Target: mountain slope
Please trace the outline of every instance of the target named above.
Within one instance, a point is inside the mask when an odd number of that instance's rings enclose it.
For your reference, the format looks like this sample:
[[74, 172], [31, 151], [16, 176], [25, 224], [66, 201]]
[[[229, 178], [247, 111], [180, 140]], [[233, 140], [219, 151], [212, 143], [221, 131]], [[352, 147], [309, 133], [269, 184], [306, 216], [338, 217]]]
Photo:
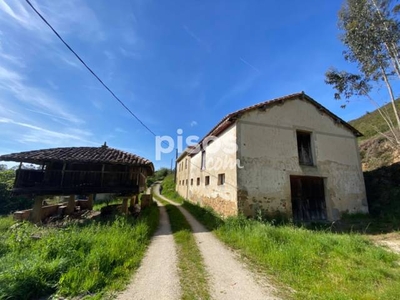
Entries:
[[[399, 149], [394, 149], [392, 145], [387, 140], [380, 132], [387, 133], [389, 128], [377, 109], [376, 111], [366, 113], [365, 115], [357, 119], [348, 122], [365, 136], [359, 138], [359, 142], [362, 166], [364, 171], [370, 171], [382, 167], [387, 166], [400, 161], [400, 154]], [[390, 103], [382, 107], [382, 110], [387, 112], [393, 122], [395, 122], [394, 112], [391, 103]], [[396, 105], [400, 112], [400, 100], [397, 100]]]
[[[388, 126], [380, 114], [378, 110], [374, 110], [373, 112], [368, 112], [360, 118], [351, 121], [348, 123], [361, 132], [364, 136], [360, 138], [360, 141], [365, 140], [378, 135], [378, 132], [385, 132], [389, 130]], [[392, 121], [395, 125], [395, 118], [391, 102], [389, 103], [383, 106], [381, 110], [388, 113]], [[396, 101], [396, 106], [400, 113], [400, 99]]]

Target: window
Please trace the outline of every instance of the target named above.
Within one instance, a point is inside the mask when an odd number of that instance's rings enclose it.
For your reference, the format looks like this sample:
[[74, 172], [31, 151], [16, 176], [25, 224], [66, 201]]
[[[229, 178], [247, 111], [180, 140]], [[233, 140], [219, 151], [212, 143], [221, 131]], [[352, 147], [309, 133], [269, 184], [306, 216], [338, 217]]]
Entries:
[[179, 185], [181, 185], [181, 181], [179, 179]]
[[306, 165], [310, 166], [314, 165], [313, 160], [311, 142], [311, 134], [312, 133], [308, 132], [296, 131], [297, 137], [297, 141], [298, 151], [299, 161], [300, 165]]
[[206, 176], [205, 179], [205, 185], [209, 185], [210, 183], [210, 176]]
[[218, 174], [218, 185], [224, 185], [225, 181], [225, 175], [224, 173], [222, 174]]
[[201, 170], [205, 170], [206, 168], [206, 153], [204, 149], [201, 154]]
[[188, 184], [188, 179], [186, 179], [186, 187]]
[[200, 185], [200, 177], [198, 177], [197, 180], [197, 185]]
[[193, 177], [191, 180], [191, 185], [193, 185]]
[[188, 159], [185, 159], [185, 169], [187, 169], [188, 163]]

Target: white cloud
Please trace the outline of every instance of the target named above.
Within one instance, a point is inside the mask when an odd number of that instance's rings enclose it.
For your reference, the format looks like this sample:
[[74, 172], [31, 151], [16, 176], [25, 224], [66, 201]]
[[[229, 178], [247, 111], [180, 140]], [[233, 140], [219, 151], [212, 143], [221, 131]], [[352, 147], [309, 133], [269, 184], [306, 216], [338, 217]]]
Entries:
[[25, 65], [22, 61], [22, 59], [16, 56], [11, 55], [6, 53], [1, 52], [1, 47], [0, 49], [0, 58], [8, 62], [21, 68], [24, 68], [25, 66]]
[[[92, 9], [83, 2], [78, 0], [61, 1], [45, 0], [38, 2], [31, 0], [33, 5], [53, 26], [57, 30], [62, 34], [69, 33], [74, 33], [84, 39], [90, 38], [92, 40], [96, 40], [100, 41], [105, 39], [105, 34], [101, 29], [100, 23]], [[23, 27], [27, 30], [31, 31], [41, 38], [49, 41], [53, 39], [51, 31], [29, 6], [25, 1], [15, 0], [0, 0], [0, 14], [4, 15], [1, 21], [6, 24], [14, 27], [18, 25]]]
[[117, 127], [116, 129], [115, 127], [115, 132], [122, 133], [127, 133], [129, 132], [121, 128]]
[[119, 51], [123, 56], [130, 58], [134, 58], [137, 59], [141, 58], [141, 55], [137, 52], [126, 50], [125, 48], [121, 47], [120, 46]]
[[110, 51], [105, 50], [104, 52], [103, 50], [104, 55], [110, 60], [115, 60], [116, 56]]
[[11, 125], [14, 125], [14, 127], [21, 127], [26, 129], [23, 131], [17, 130], [19, 133], [17, 139], [20, 143], [28, 143], [43, 144], [53, 146], [72, 145], [77, 144], [81, 145], [83, 143], [93, 145], [98, 145], [98, 143], [88, 140], [92, 135], [90, 132], [82, 130], [76, 129], [70, 129], [66, 132], [55, 131], [31, 124], [23, 122], [16, 121], [12, 119], [6, 118], [0, 118], [0, 123]]
[[0, 101], [3, 102], [9, 101], [10, 95], [22, 102], [27, 107], [33, 107], [56, 118], [61, 118], [69, 121], [73, 123], [82, 123], [84, 122], [73, 114], [68, 112], [59, 101], [56, 100], [45, 91], [39, 88], [31, 86], [27, 83], [23, 75], [15, 71], [7, 69], [1, 66], [0, 67], [0, 93], [3, 97]]
[[197, 121], [192, 121], [190, 124], [191, 127], [197, 126], [198, 125]]

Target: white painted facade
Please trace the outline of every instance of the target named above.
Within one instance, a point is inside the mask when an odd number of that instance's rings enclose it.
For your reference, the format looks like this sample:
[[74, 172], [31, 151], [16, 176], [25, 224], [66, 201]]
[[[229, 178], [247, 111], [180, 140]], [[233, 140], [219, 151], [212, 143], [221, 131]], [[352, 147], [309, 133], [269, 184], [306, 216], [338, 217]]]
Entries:
[[[327, 220], [338, 220], [342, 213], [368, 212], [365, 188], [356, 136], [349, 126], [340, 121], [316, 104], [299, 97], [279, 104], [270, 105], [265, 109], [251, 109], [242, 113], [228, 128], [218, 135], [218, 140], [210, 144], [206, 149], [206, 168], [201, 170], [202, 154], [182, 154], [178, 160], [177, 177], [177, 190], [180, 195], [191, 201], [210, 206], [223, 215], [233, 215], [239, 213], [254, 215], [260, 210], [265, 214], [283, 214], [289, 217], [293, 216], [293, 187], [290, 182], [294, 175], [303, 180], [304, 176], [323, 182], [324, 203]], [[313, 166], [304, 165], [299, 162], [298, 141], [297, 136], [298, 132], [305, 132], [310, 136]], [[226, 151], [219, 145], [230, 144], [237, 143], [237, 151]], [[218, 174], [225, 174], [225, 184], [218, 185]], [[313, 190], [304, 195], [301, 201], [307, 201]], [[210, 176], [210, 183], [206, 185], [206, 176]], [[240, 167], [235, 164], [238, 159]], [[184, 167], [187, 159], [187, 168]], [[181, 163], [183, 168], [178, 168]]]

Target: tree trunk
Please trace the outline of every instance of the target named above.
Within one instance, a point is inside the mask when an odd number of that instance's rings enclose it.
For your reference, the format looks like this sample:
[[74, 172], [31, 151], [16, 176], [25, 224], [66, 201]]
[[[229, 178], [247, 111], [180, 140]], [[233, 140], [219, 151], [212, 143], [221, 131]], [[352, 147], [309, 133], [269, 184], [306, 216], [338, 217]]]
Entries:
[[396, 120], [398, 129], [400, 130], [400, 118], [397, 109], [395, 101], [395, 99], [392, 87], [386, 74], [384, 69], [382, 67], [382, 74], [388, 90], [389, 92], [390, 97]]

